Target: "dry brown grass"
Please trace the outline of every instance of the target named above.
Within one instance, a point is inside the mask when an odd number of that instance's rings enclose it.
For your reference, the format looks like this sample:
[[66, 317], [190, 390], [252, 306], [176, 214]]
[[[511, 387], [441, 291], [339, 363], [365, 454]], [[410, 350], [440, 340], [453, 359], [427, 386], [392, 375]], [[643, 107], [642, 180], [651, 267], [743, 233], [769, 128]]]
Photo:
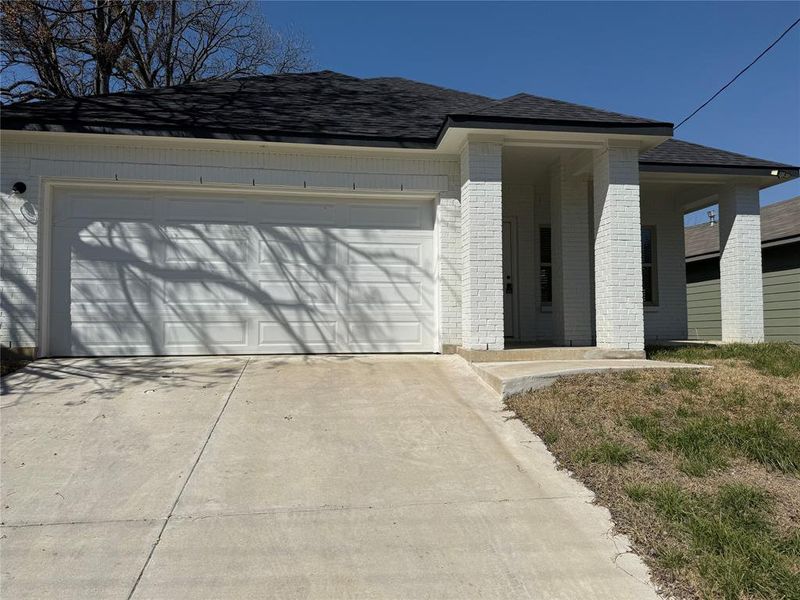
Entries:
[[[628, 535], [652, 570], [654, 578], [668, 593], [685, 598], [788, 598], [800, 593], [800, 478], [800, 373], [778, 378], [755, 369], [744, 360], [708, 360], [715, 368], [701, 371], [658, 370], [586, 375], [560, 379], [552, 387], [508, 399], [508, 406], [546, 443], [559, 462], [596, 493], [597, 502], [609, 508], [618, 530]], [[707, 543], [708, 535], [719, 536], [721, 527], [731, 543], [742, 547], [737, 555], [721, 542], [717, 550]], [[747, 509], [736, 508], [728, 521], [725, 507], [738, 503], [753, 503], [753, 523], [743, 521]], [[741, 565], [754, 551], [756, 541], [765, 553], [764, 565]]]

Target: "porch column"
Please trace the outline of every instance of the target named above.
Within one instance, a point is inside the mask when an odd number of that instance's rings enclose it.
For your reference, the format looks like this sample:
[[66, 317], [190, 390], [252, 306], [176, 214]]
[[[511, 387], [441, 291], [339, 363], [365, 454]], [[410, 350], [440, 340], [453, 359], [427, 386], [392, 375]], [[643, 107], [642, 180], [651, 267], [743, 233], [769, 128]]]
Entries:
[[722, 342], [741, 342], [752, 343], [764, 341], [762, 273], [759, 194], [758, 189], [750, 186], [726, 186], [719, 195], [720, 227], [720, 270], [722, 333]]
[[594, 153], [594, 203], [595, 303], [596, 337], [598, 347], [642, 351], [644, 347], [643, 303], [638, 148], [608, 144], [606, 149]]
[[557, 345], [570, 346], [587, 346], [592, 344], [591, 297], [589, 292], [591, 284], [588, 177], [571, 174], [562, 159], [551, 171], [550, 195], [551, 203], [552, 261], [553, 267], [552, 310], [554, 341]]
[[504, 349], [504, 340], [502, 254], [502, 183], [501, 178], [502, 144], [493, 142], [471, 142], [463, 148], [461, 155], [461, 181], [462, 299], [462, 346], [467, 349]]

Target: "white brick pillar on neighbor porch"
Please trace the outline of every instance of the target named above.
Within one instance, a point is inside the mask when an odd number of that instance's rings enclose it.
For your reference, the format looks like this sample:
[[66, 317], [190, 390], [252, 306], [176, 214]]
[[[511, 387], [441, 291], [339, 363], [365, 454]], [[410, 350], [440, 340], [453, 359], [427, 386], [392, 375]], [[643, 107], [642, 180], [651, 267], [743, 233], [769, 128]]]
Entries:
[[594, 153], [594, 204], [595, 302], [596, 342], [598, 347], [642, 351], [644, 347], [644, 339], [640, 208], [638, 148], [609, 144], [606, 149]]
[[462, 346], [467, 349], [504, 349], [504, 339], [502, 256], [502, 144], [493, 142], [479, 142], [469, 141], [461, 152], [461, 182], [462, 298]]
[[569, 346], [587, 346], [592, 344], [591, 297], [589, 291], [591, 284], [588, 177], [571, 174], [562, 158], [551, 170], [550, 196], [552, 243], [553, 286], [552, 309], [554, 342], [558, 345]]
[[720, 271], [722, 334], [722, 342], [743, 342], [752, 343], [764, 341], [760, 216], [759, 191], [754, 187], [737, 185], [725, 187], [719, 195], [720, 227]]

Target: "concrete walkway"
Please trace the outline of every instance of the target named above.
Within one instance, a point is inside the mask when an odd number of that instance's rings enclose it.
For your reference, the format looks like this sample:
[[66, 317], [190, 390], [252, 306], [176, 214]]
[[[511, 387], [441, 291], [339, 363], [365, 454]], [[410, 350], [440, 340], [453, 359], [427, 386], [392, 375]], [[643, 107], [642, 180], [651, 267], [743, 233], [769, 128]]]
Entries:
[[346, 356], [309, 358], [247, 357], [172, 359], [98, 359], [39, 361], [2, 381], [2, 575], [0, 595], [4, 598], [428, 598], [656, 599], [642, 563], [612, 531], [607, 511], [590, 503], [590, 493], [557, 469], [542, 443], [503, 411], [499, 400], [459, 357]]
[[538, 389], [550, 385], [562, 376], [620, 370], [643, 369], [706, 369], [710, 367], [704, 365], [639, 359], [596, 360], [554, 360], [471, 363], [472, 368], [488, 385], [504, 398], [517, 393]]

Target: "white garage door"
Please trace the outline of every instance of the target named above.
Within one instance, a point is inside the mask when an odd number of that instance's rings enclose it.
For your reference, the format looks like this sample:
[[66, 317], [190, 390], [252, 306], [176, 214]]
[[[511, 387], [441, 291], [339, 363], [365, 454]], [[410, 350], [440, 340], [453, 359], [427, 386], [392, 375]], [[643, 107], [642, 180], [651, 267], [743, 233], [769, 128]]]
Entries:
[[435, 329], [433, 270], [433, 207], [431, 201], [394, 201], [322, 198], [193, 196], [86, 191], [63, 191], [54, 200], [50, 308], [50, 354], [57, 356], [152, 354], [374, 352], [433, 352]]

